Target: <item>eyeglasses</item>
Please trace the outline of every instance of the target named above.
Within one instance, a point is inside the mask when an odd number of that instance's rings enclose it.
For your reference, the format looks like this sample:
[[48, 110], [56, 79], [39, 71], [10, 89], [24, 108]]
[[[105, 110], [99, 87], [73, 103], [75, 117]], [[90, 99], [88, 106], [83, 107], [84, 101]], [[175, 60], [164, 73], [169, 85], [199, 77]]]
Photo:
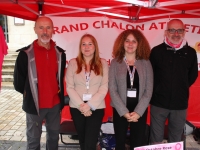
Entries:
[[180, 34], [184, 33], [185, 29], [168, 29], [167, 31], [171, 34], [173, 34], [177, 32], [179, 34]]

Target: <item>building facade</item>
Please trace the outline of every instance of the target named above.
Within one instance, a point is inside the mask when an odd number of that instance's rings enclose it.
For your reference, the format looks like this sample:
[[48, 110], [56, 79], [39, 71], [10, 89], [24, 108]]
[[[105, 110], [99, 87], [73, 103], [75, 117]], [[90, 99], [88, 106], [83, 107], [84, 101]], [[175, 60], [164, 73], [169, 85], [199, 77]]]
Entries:
[[38, 37], [37, 36], [34, 31], [34, 22], [32, 21], [22, 19], [14, 17], [7, 16], [1, 15], [0, 16], [0, 25], [2, 28], [4, 32], [5, 38], [9, 49], [8, 50], [8, 54], [10, 50], [11, 51], [15, 51], [18, 49], [28, 45], [34, 40]]

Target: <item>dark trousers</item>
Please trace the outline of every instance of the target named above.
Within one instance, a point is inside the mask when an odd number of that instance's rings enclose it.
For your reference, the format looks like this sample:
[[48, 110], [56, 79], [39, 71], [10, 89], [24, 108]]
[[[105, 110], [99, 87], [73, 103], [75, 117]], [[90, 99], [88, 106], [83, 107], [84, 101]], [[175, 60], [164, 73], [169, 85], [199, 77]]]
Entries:
[[113, 119], [116, 142], [116, 145], [115, 150], [125, 150], [125, 144], [127, 136], [127, 132], [129, 124], [130, 124], [130, 150], [133, 150], [133, 148], [141, 146], [143, 146], [145, 135], [146, 125], [147, 113], [147, 109], [141, 118], [139, 118], [138, 122], [133, 122], [129, 123], [125, 117], [120, 117], [115, 108], [113, 108]]
[[151, 144], [155, 144], [162, 143], [164, 136], [164, 129], [166, 120], [168, 119], [168, 143], [177, 142], [181, 141], [182, 136], [184, 127], [186, 120], [186, 115], [187, 111], [186, 109], [182, 110], [172, 110], [166, 109], [152, 105], [151, 106], [150, 112], [151, 114], [150, 133], [150, 140]]
[[94, 111], [92, 111], [92, 115], [88, 117], [86, 117], [82, 114], [81, 113], [78, 109], [74, 108], [70, 108], [70, 110], [75, 127], [77, 131], [80, 145], [81, 149], [82, 150], [96, 150], [97, 140], [98, 142], [98, 137], [100, 130], [100, 126], [101, 128], [102, 121], [104, 114], [104, 109], [98, 109]]
[[60, 117], [61, 119], [60, 112], [60, 103], [52, 108], [48, 108], [42, 109], [39, 110], [40, 114], [40, 116], [26, 113], [26, 117], [27, 131], [26, 130], [27, 136], [27, 150], [40, 150], [40, 140], [42, 132], [42, 123], [45, 118], [46, 131], [47, 129], [46, 138], [46, 150], [58, 150], [59, 133], [60, 127]]

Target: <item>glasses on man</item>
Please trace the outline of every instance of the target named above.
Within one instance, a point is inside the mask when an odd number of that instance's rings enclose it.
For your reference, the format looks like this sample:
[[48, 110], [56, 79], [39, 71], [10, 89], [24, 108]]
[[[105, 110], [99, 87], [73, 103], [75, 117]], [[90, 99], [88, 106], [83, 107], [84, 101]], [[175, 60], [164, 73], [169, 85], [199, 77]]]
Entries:
[[177, 32], [179, 34], [180, 34], [184, 33], [185, 29], [168, 29], [167, 31], [171, 34], [173, 34]]

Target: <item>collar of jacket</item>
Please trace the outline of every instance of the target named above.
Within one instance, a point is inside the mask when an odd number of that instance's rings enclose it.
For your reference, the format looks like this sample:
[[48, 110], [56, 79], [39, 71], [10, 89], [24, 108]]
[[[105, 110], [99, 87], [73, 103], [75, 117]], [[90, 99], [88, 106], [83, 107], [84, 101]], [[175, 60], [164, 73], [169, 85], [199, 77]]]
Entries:
[[[177, 51], [175, 49], [175, 48], [172, 47], [168, 45], [164, 42], [163, 42], [166, 49], [167, 50]], [[187, 48], [188, 47], [188, 43], [186, 41], [186, 44], [180, 49], [184, 48]]]

